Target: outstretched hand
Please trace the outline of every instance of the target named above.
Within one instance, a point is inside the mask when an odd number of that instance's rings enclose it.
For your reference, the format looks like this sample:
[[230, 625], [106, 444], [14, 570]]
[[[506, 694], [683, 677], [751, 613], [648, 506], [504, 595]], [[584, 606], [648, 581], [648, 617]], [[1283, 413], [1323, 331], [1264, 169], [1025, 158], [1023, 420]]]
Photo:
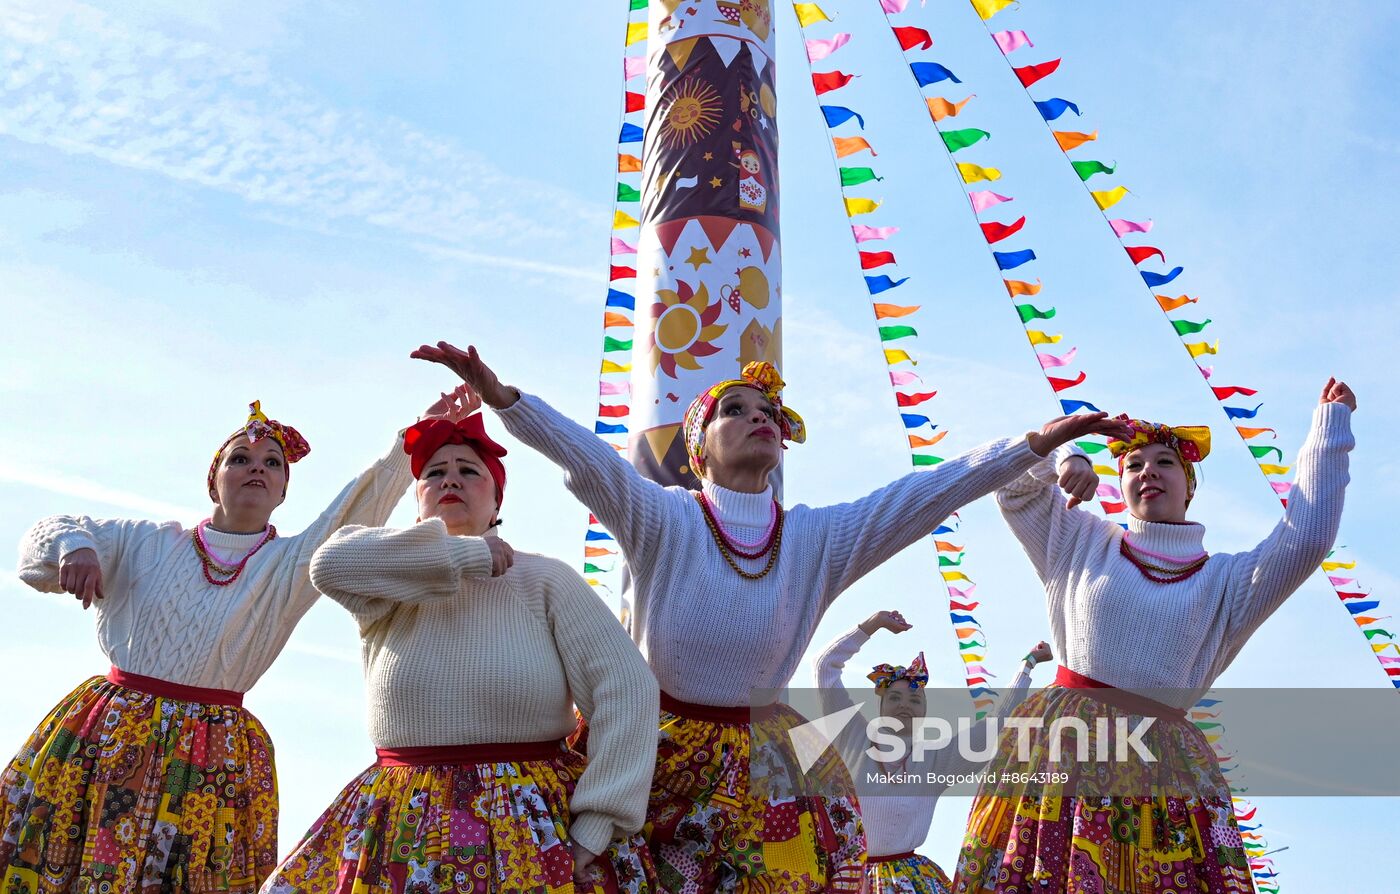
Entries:
[[412, 352], [409, 357], [442, 364], [454, 372], [489, 406], [500, 409], [510, 406], [520, 397], [518, 391], [502, 384], [494, 372], [483, 362], [474, 346], [469, 346], [465, 352], [445, 341], [440, 341], [434, 346], [424, 344]]
[[59, 564], [60, 586], [63, 591], [73, 595], [80, 601], [86, 611], [95, 601], [104, 598], [102, 572], [99, 559], [95, 550], [91, 548], [85, 547], [71, 551], [62, 557]]
[[427, 408], [421, 418], [426, 419], [442, 419], [455, 424], [467, 418], [479, 409], [482, 399], [465, 383], [456, 387], [450, 392], [441, 394], [440, 398]]
[[1033, 452], [1045, 458], [1056, 448], [1070, 441], [1092, 435], [1103, 435], [1126, 440], [1131, 437], [1131, 429], [1126, 423], [1109, 418], [1105, 412], [1062, 416], [1047, 422], [1040, 431], [1027, 434], [1027, 442]]
[[1354, 412], [1357, 408], [1355, 394], [1346, 383], [1331, 377], [1323, 388], [1320, 399], [1319, 404], [1334, 403], [1341, 403], [1347, 406]]
[[859, 625], [860, 629], [868, 635], [872, 635], [879, 630], [884, 629], [896, 634], [906, 631], [912, 628], [911, 624], [906, 621], [899, 611], [880, 611], [871, 616]]

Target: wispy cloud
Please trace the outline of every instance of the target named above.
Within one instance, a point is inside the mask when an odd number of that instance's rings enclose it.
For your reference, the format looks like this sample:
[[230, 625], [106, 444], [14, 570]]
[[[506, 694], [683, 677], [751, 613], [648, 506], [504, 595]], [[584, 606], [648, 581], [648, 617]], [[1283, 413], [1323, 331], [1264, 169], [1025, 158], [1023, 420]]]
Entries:
[[18, 484], [68, 496], [80, 497], [86, 500], [109, 504], [115, 507], [153, 518], [190, 520], [198, 518], [203, 514], [200, 510], [149, 498], [140, 494], [109, 487], [80, 477], [68, 475], [34, 466], [29, 466], [8, 456], [0, 466], [0, 482]]

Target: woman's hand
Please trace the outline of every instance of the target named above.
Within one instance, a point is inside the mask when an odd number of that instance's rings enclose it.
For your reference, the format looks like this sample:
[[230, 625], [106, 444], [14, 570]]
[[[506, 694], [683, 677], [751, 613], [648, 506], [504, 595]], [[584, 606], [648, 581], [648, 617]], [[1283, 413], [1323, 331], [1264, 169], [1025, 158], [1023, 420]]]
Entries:
[[1094, 471], [1092, 462], [1085, 456], [1074, 454], [1060, 464], [1058, 484], [1068, 497], [1065, 508], [1073, 508], [1081, 503], [1090, 501], [1096, 496], [1099, 483], [1099, 474]]
[[481, 398], [465, 383], [458, 386], [448, 393], [441, 394], [440, 399], [436, 401], [424, 411], [422, 419], [442, 419], [454, 425], [473, 414], [481, 406]]
[[582, 890], [592, 890], [594, 886], [592, 875], [590, 868], [598, 856], [585, 848], [580, 844], [574, 841], [573, 846], [574, 867], [573, 872], [573, 880], [576, 886], [582, 886]]
[[1332, 377], [1323, 388], [1320, 399], [1319, 404], [1334, 403], [1343, 403], [1353, 411], [1357, 410], [1357, 403], [1354, 393], [1347, 384]]
[[487, 535], [486, 540], [491, 553], [492, 561], [491, 577], [497, 577], [504, 575], [513, 565], [514, 550], [508, 543], [498, 537]]
[[510, 406], [520, 397], [516, 389], [503, 385], [497, 376], [481, 359], [473, 345], [464, 352], [445, 341], [439, 341], [436, 346], [423, 345], [411, 353], [409, 357], [442, 364], [457, 374], [489, 406], [500, 409]]
[[1034, 659], [1037, 664], [1047, 662], [1052, 660], [1054, 656], [1051, 648], [1046, 642], [1041, 641], [1029, 653], [1028, 657]]
[[896, 634], [909, 630], [913, 627], [904, 618], [899, 611], [881, 611], [874, 614], [860, 624], [859, 628], [868, 635], [872, 635], [880, 629], [884, 629]]
[[1111, 419], [1103, 412], [1062, 416], [1047, 422], [1040, 431], [1027, 434], [1027, 442], [1033, 452], [1042, 457], [1048, 456], [1055, 448], [1076, 439], [1092, 435], [1103, 435], [1126, 440], [1131, 438], [1131, 429], [1126, 423]]
[[104, 598], [101, 567], [96, 551], [91, 548], [80, 548], [65, 555], [60, 559], [59, 568], [61, 589], [65, 592], [72, 594], [81, 602], [85, 610], [91, 606], [94, 600]]

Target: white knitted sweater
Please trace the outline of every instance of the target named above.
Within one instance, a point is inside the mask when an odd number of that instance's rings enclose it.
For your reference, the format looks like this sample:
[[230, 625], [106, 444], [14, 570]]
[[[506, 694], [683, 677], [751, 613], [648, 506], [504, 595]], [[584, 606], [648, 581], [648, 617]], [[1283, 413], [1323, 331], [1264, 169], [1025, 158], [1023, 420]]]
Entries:
[[[498, 412], [508, 431], [564, 468], [566, 485], [616, 537], [630, 570], [631, 636], [642, 647], [663, 691], [686, 702], [731, 707], [748, 705], [754, 689], [775, 690], [787, 685], [829, 604], [858, 579], [936, 527], [950, 512], [1014, 479], [1037, 459], [1024, 437], [994, 441], [924, 471], [912, 473], [854, 502], [816, 508], [800, 505], [787, 509], [779, 559], [770, 574], [758, 580], [741, 579], [722, 559], [691, 490], [661, 486], [637, 473], [614, 449], [534, 396], [522, 394], [517, 403]], [[741, 494], [708, 483], [704, 486], [727, 529], [743, 540], [756, 541], [768, 525], [773, 493]], [[736, 558], [746, 570], [761, 571], [767, 557], [751, 561]]]
[[[1247, 553], [1212, 555], [1201, 571], [1186, 580], [1168, 584], [1151, 582], [1119, 552], [1123, 528], [1080, 508], [1068, 509], [1057, 485], [1057, 463], [1069, 454], [1060, 451], [996, 494], [1003, 514], [1044, 584], [1054, 650], [1068, 669], [1116, 687], [1138, 690], [1179, 690], [1153, 696], [1183, 708], [1191, 705], [1228, 666], [1254, 631], [1315, 571], [1336, 540], [1348, 478], [1348, 452], [1354, 447], [1349, 408], [1336, 402], [1318, 406], [1308, 438], [1297, 457], [1295, 480], [1283, 518], [1268, 537]], [[1154, 523], [1129, 518], [1130, 539], [1135, 545], [1164, 555], [1186, 557], [1203, 552], [1203, 525]]]
[[[383, 524], [410, 484], [409, 460], [397, 438], [390, 451], [346, 487], [319, 517], [299, 535], [276, 537], [250, 558], [239, 579], [225, 587], [208, 584], [193, 546], [191, 530], [176, 522], [56, 516], [37, 522], [19, 544], [19, 577], [40, 592], [59, 593], [59, 563], [64, 555], [81, 548], [94, 548], [100, 561], [105, 597], [95, 602], [98, 643], [112, 664], [124, 670], [184, 685], [247, 692], [274, 662], [298, 622], [319, 595], [307, 576], [314, 551], [344, 523]], [[262, 534], [237, 535], [207, 530], [206, 542], [221, 556], [242, 556], [262, 538]]]
[[642, 826], [655, 759], [658, 694], [656, 681], [615, 617], [575, 571], [556, 559], [517, 551], [513, 565], [503, 576], [491, 578], [491, 556], [485, 538], [450, 536], [441, 520], [431, 519], [405, 529], [346, 527], [317, 551], [310, 573], [317, 588], [349, 609], [359, 624], [369, 703], [370, 737], [377, 747], [391, 748], [543, 741], [565, 737], [574, 728], [573, 702], [589, 722], [589, 766], [579, 779], [571, 801], [571, 836], [594, 853], [601, 853], [613, 839], [633, 834]]
[[[909, 785], [919, 793], [906, 796], [890, 795], [861, 795], [860, 808], [865, 830], [868, 853], [874, 857], [913, 852], [924, 843], [937, 806], [939, 795], [947, 786], [924, 783]], [[879, 764], [866, 753], [870, 745], [863, 724], [858, 720], [847, 725], [834, 743], [857, 785], [862, 785], [868, 773], [897, 771], [927, 778], [929, 773], [947, 775], [971, 774], [985, 764], [964, 759], [955, 745], [929, 752], [916, 761], [912, 757], [897, 767]], [[855, 704], [841, 680], [844, 666], [870, 638], [858, 627], [830, 643], [817, 660], [815, 674], [825, 713], [830, 714]], [[1003, 719], [1026, 698], [1030, 682], [1029, 668], [1025, 663], [990, 713]], [[970, 726], [963, 741], [974, 754], [988, 748], [986, 720]]]

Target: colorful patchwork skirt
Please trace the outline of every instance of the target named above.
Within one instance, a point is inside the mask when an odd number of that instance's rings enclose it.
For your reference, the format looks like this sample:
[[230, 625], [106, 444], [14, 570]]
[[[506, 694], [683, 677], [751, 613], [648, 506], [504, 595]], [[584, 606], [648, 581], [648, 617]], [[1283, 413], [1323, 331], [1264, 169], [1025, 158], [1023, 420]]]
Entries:
[[43, 721], [0, 775], [0, 890], [7, 894], [201, 894], [205, 892], [253, 894], [277, 863], [277, 799], [272, 746], [262, 725], [240, 706], [241, 694], [182, 686], [115, 670], [106, 677], [93, 677], [68, 695]]
[[[745, 894], [790, 894], [860, 892], [865, 854], [864, 833], [848, 773], [832, 749], [805, 775], [829, 781], [822, 790], [841, 793], [824, 796], [794, 794], [793, 780], [802, 776], [794, 756], [785, 748], [788, 730], [806, 720], [789, 706], [776, 705], [758, 728], [750, 728], [748, 708], [715, 708], [679, 702], [662, 693], [657, 764], [648, 809], [646, 830], [662, 890], [670, 894], [711, 894], [718, 891]], [[751, 791], [751, 776], [763, 782]]]
[[616, 843], [590, 866], [592, 885], [580, 887], [573, 882], [573, 849], [567, 833], [570, 822], [569, 804], [577, 781], [586, 767], [586, 758], [557, 741], [547, 742], [380, 751], [380, 759], [349, 783], [327, 808], [265, 886], [265, 894], [585, 894], [647, 894], [655, 890], [654, 868], [641, 835]]
[[944, 872], [932, 861], [925, 857], [912, 853], [901, 854], [869, 858], [866, 866], [864, 894], [951, 894], [952, 883]]
[[[1123, 691], [1055, 685], [1031, 696], [1012, 713], [1016, 717], [1042, 716], [1045, 726], [1033, 733], [1029, 763], [1013, 759], [1014, 730], [1007, 730], [987, 771], [1000, 780], [1002, 773], [1043, 774], [1042, 780], [1069, 768], [1078, 780], [1071, 794], [1057, 794], [1056, 785], [984, 784], [973, 804], [955, 878], [958, 894], [1015, 894], [1050, 891], [1072, 894], [1141, 894], [1253, 892], [1251, 876], [1226, 784], [1205, 736], [1179, 713], [1141, 698], [1135, 706]], [[1107, 772], [1075, 761], [1072, 746], [1059, 762], [1051, 762], [1047, 730], [1056, 718], [1077, 718], [1090, 733], [1090, 754], [1097, 754], [1096, 722], [1106, 718], [1108, 730], [1121, 718], [1130, 730], [1146, 717], [1156, 718], [1140, 740], [1157, 758], [1156, 763], [1118, 772], [1111, 785], [1096, 785], [1090, 774]]]

